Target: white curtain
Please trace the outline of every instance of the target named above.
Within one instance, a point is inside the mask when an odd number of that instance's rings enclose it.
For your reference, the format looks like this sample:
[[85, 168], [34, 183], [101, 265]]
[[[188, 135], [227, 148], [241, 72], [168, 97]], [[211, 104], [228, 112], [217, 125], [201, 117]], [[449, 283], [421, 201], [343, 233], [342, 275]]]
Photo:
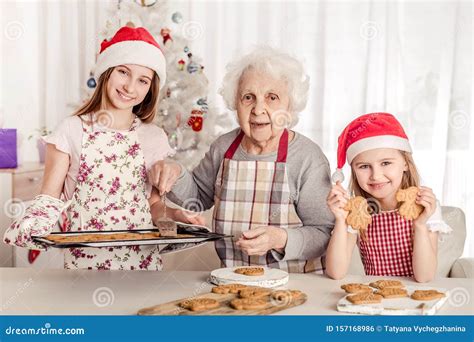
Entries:
[[[311, 78], [310, 96], [308, 105], [295, 129], [310, 137], [320, 145], [334, 168], [338, 134], [348, 122], [360, 114], [376, 111], [386, 111], [395, 114], [405, 127], [415, 151], [414, 156], [425, 184], [433, 188], [442, 204], [460, 207], [466, 212], [468, 236], [463, 254], [474, 257], [474, 239], [470, 229], [474, 226], [474, 186], [470, 175], [474, 166], [474, 127], [472, 112], [474, 93], [472, 85], [472, 4], [468, 1], [426, 1], [422, 2], [390, 1], [169, 1], [170, 13], [181, 12], [185, 21], [196, 21], [202, 32], [190, 43], [194, 54], [202, 57], [210, 84], [209, 99], [224, 112], [223, 100], [217, 95], [227, 62], [258, 44], [269, 45], [287, 50], [303, 61]], [[2, 91], [0, 119], [5, 127], [16, 127], [24, 137], [42, 124], [52, 128], [71, 111], [69, 104], [79, 102], [99, 45], [97, 37], [108, 16], [107, 8], [117, 6], [118, 1], [46, 1], [14, 2], [1, 3], [2, 27], [5, 33], [2, 37]], [[36, 159], [33, 143], [23, 138], [20, 157], [24, 160]]]

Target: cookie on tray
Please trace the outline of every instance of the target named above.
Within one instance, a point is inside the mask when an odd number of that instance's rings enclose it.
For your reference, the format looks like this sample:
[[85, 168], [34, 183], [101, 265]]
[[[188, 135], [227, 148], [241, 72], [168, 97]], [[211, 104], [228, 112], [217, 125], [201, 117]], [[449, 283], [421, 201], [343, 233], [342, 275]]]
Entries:
[[268, 299], [262, 298], [258, 298], [255, 297], [251, 298], [239, 298], [233, 299], [230, 303], [231, 307], [232, 307], [237, 310], [258, 310], [267, 307], [268, 303], [269, 303]]
[[400, 288], [404, 287], [403, 283], [401, 281], [395, 280], [378, 280], [374, 282], [371, 282], [369, 285], [374, 288], [381, 290], [385, 288]]
[[415, 300], [426, 301], [432, 300], [445, 297], [445, 294], [436, 290], [416, 290], [412, 293], [411, 298]]
[[362, 304], [374, 304], [381, 303], [381, 302], [383, 298], [381, 295], [369, 292], [360, 292], [362, 293], [358, 293], [351, 295], [349, 295], [345, 298], [352, 303], [357, 305]]
[[215, 287], [213, 287], [211, 291], [214, 293], [221, 294], [226, 294], [230, 293], [234, 294], [238, 293], [241, 289], [247, 288], [248, 286], [242, 284], [235, 283], [231, 284], [219, 285]]
[[341, 286], [341, 290], [342, 289], [348, 293], [370, 292], [372, 292], [372, 289], [367, 285], [359, 283], [348, 283], [350, 284], [345, 284]]
[[377, 294], [382, 295], [385, 299], [398, 298], [408, 297], [408, 294], [406, 289], [397, 287], [388, 287], [380, 290], [378, 290], [374, 293]]
[[217, 300], [209, 298], [196, 298], [194, 299], [188, 299], [183, 301], [179, 304], [182, 308], [187, 309], [193, 311], [203, 311], [213, 309], [219, 307], [219, 303]]
[[265, 288], [261, 287], [248, 287], [238, 291], [240, 297], [243, 298], [258, 298], [268, 296], [272, 293], [272, 290], [270, 289]]
[[271, 297], [278, 303], [289, 303], [302, 297], [303, 295], [302, 291], [296, 290], [278, 290], [271, 293]]

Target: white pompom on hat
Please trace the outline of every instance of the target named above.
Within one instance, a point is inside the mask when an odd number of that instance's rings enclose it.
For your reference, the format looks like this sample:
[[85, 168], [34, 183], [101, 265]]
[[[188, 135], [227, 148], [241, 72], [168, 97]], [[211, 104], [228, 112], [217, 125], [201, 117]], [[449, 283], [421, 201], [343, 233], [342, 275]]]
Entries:
[[166, 61], [163, 53], [159, 45], [153, 37], [145, 28], [141, 27], [136, 28], [128, 26], [124, 26], [118, 30], [112, 39], [102, 41], [101, 46], [100, 53], [98, 57], [95, 69], [95, 77], [97, 81], [104, 72], [111, 67], [126, 64], [133, 64], [148, 67], [156, 72], [160, 80], [160, 90], [166, 82]]

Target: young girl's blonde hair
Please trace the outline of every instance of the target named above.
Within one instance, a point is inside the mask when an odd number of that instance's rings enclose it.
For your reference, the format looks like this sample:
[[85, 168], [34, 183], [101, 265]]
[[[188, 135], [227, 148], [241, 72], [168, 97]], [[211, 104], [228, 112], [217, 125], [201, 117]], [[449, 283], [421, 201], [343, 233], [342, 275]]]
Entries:
[[[109, 101], [107, 94], [107, 83], [115, 67], [111, 67], [104, 72], [100, 77], [96, 88], [91, 98], [86, 101], [73, 115], [81, 116], [86, 114], [90, 115], [105, 109], [107, 104]], [[132, 112], [143, 122], [147, 123], [153, 121], [158, 107], [159, 89], [159, 78], [156, 73], [154, 73], [150, 88], [143, 101], [139, 104], [133, 107]]]
[[[412, 156], [412, 153], [404, 151], [399, 150], [405, 161], [407, 165], [407, 170], [403, 172], [402, 180], [400, 185], [400, 189], [405, 189], [413, 186], [420, 187], [420, 177]], [[349, 191], [352, 195], [357, 196], [361, 196], [368, 199], [373, 197], [361, 188], [358, 182], [354, 171], [351, 165], [351, 179], [349, 185]], [[377, 205], [373, 205], [373, 203], [369, 203], [369, 210], [371, 214], [375, 213], [380, 209]], [[361, 230], [360, 233], [361, 237], [365, 240], [366, 239], [365, 230]]]

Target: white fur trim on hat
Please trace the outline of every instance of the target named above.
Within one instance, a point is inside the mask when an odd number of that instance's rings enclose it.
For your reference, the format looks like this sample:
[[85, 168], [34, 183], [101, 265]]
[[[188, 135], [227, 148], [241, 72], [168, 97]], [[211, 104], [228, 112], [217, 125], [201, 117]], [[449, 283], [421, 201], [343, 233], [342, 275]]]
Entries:
[[142, 41], [128, 40], [111, 45], [99, 55], [95, 69], [95, 76], [97, 81], [102, 73], [105, 72], [108, 68], [125, 64], [133, 64], [148, 67], [156, 72], [160, 80], [160, 90], [166, 82], [166, 60], [161, 50], [152, 44]]
[[346, 154], [348, 163], [351, 164], [352, 160], [359, 154], [366, 151], [373, 149], [382, 148], [391, 148], [400, 150], [408, 152], [412, 152], [412, 150], [408, 140], [397, 136], [389, 135], [380, 135], [382, 136], [377, 136], [365, 138], [357, 141], [350, 145], [348, 149]]

